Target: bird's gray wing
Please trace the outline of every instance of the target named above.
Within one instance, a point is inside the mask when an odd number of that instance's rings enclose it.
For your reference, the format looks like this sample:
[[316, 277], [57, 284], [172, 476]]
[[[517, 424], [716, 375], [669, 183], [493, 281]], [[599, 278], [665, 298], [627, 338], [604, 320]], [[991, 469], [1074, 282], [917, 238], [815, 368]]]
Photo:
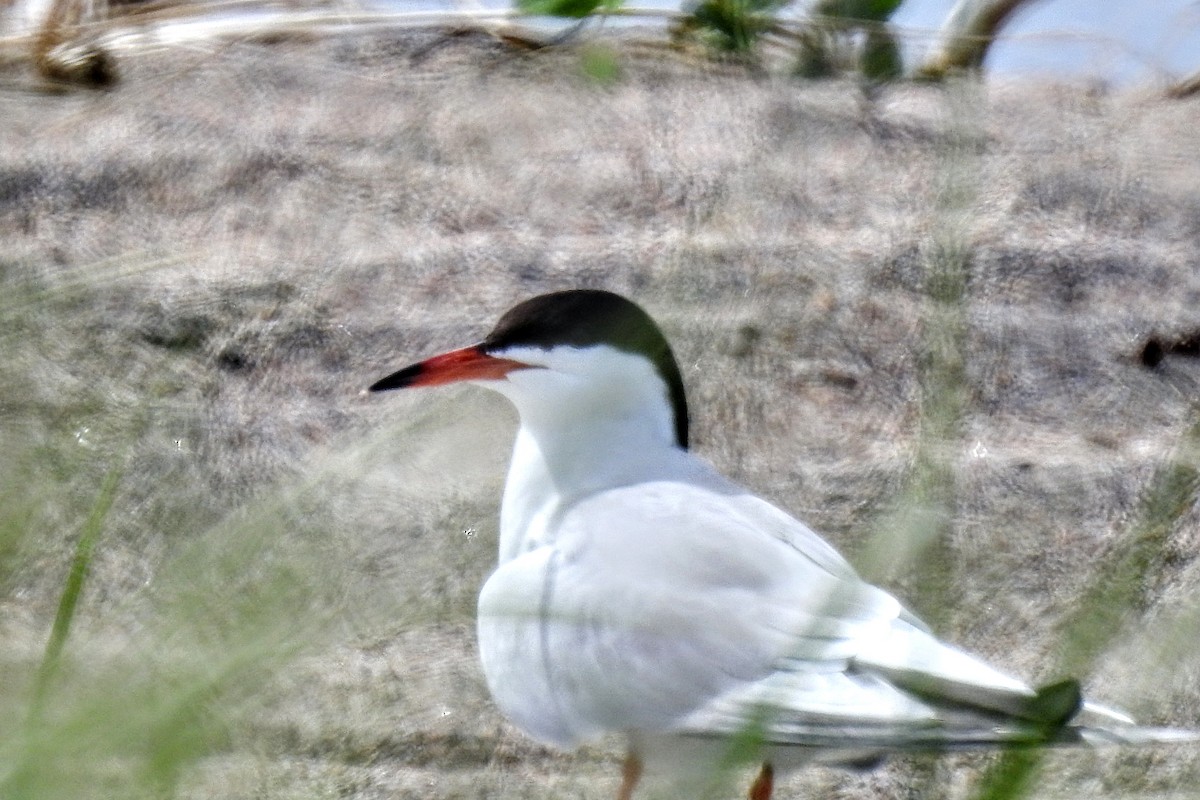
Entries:
[[[938, 746], [1047, 738], [1064, 725], [1081, 707], [1079, 685], [1072, 680], [1036, 689], [935, 637], [919, 619], [882, 591], [863, 582], [837, 557], [830, 559], [826, 543], [804, 525], [754, 495], [730, 497], [725, 504], [739, 510], [755, 529], [767, 532], [841, 580], [834, 594], [855, 599], [850, 605], [826, 602], [822, 610], [836, 618], [844, 635], [827, 653], [837, 652], [845, 661], [811, 658], [812, 630], [801, 625], [788, 651], [774, 663], [771, 673], [759, 681], [736, 687], [697, 710], [682, 724], [688, 731], [728, 733], [746, 725], [762, 726], [761, 734], [775, 741], [823, 745], [845, 740], [871, 740], [888, 747]], [[773, 599], [803, 597], [811, 577], [801, 568], [770, 590]]]
[[538, 555], [547, 563], [538, 598], [536, 646], [550, 699], [571, 739], [580, 740], [599, 733], [631, 729], [726, 734], [746, 725], [762, 725], [764, 735], [778, 741], [829, 746], [838, 741], [859, 742], [865, 737], [896, 745], [921, 737], [995, 740], [1044, 716], [1042, 697], [1028, 686], [937, 640], [891, 596], [859, 579], [835, 551], [798, 522], [758, 498], [686, 483], [664, 481], [608, 490], [574, 504], [560, 518], [552, 551]]
[[[557, 520], [554, 544], [503, 564], [484, 591], [490, 607], [507, 609], [510, 619], [502, 620], [481, 601], [481, 635], [504, 626], [539, 655], [527, 657], [527, 671], [541, 671], [542, 708], [555, 708], [562, 741], [580, 740], [602, 732], [624, 730], [670, 730], [712, 702], [728, 698], [784, 671], [800, 676], [790, 683], [788, 714], [854, 719], [919, 721], [933, 719], [928, 707], [878, 678], [865, 679], [850, 668], [862, 642], [885, 633], [904, 611], [895, 599], [860, 580], [823, 541], [809, 554], [765, 524], [758, 505], [743, 505], [735, 495], [684, 482], [660, 482], [608, 490], [574, 504]], [[522, 588], [524, 601], [499, 603], [503, 586], [528, 587], [533, 581], [517, 574], [537, 563], [537, 593]], [[511, 609], [524, 603], [528, 611], [514, 623]]]

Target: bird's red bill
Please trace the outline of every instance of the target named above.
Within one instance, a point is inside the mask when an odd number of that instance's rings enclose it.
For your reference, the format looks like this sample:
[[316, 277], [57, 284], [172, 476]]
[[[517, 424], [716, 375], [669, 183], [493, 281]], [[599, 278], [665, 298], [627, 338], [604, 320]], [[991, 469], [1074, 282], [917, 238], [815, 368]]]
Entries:
[[499, 380], [515, 369], [529, 368], [528, 364], [513, 360], [492, 356], [477, 345], [448, 352], [407, 367], [380, 380], [369, 387], [372, 392], [411, 387], [427, 387], [472, 380]]

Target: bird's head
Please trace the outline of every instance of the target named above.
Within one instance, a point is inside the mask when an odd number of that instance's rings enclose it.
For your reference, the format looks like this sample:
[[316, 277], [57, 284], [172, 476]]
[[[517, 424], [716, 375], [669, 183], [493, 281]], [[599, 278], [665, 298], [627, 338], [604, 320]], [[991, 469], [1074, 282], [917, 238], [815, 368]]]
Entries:
[[652, 318], [637, 305], [619, 295], [599, 290], [571, 290], [535, 296], [509, 310], [482, 342], [426, 359], [389, 375], [368, 388], [373, 392], [412, 387], [436, 386], [465, 380], [505, 394], [515, 405], [525, 424], [533, 425], [549, 420], [567, 424], [586, 424], [589, 419], [620, 418], [650, 420], [678, 447], [687, 448], [688, 413], [682, 378], [670, 346]]

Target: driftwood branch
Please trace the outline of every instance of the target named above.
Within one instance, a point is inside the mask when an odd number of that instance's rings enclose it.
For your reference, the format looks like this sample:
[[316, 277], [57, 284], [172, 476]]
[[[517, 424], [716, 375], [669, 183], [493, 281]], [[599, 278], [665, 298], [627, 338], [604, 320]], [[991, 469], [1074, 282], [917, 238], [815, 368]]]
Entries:
[[940, 78], [951, 72], [980, 70], [989, 48], [1002, 28], [1011, 18], [1014, 12], [1036, 0], [959, 0], [942, 25], [937, 46], [918, 71], [918, 75], [927, 78]]
[[1172, 85], [1167, 92], [1168, 97], [1175, 99], [1184, 99], [1195, 95], [1200, 94], [1200, 70]]

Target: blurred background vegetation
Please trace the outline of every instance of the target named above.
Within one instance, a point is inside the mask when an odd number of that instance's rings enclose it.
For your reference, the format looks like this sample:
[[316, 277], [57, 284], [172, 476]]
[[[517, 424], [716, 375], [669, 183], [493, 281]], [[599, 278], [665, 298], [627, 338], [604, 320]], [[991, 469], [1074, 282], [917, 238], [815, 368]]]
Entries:
[[[561, 44], [575, 37], [589, 24], [642, 25], [646, 38], [755, 66], [815, 79], [854, 74], [866, 90], [897, 79], [942, 80], [949, 75], [982, 71], [992, 44], [1024, 9], [1045, 6], [1046, 0], [960, 0], [947, 4], [937, 31], [908, 29], [893, 20], [903, 15], [902, 0], [686, 0], [679, 9], [666, 5], [636, 6], [624, 0], [514, 0], [512, 5], [461, 0], [450, 9], [438, 1], [380, 0], [371, 2], [232, 0], [7, 0], [0, 7], [0, 58], [31, 63], [48, 86], [109, 86], [119, 79], [119, 52], [189, 39], [243, 39], [249, 36], [275, 36], [428, 27], [486, 30], [516, 48], [534, 49]], [[1138, 14], [1158, 20], [1159, 29], [1179, 28], [1178, 37], [1196, 36], [1196, 24], [1175, 1], [1172, 6], [1148, 7]], [[1195, 92], [1200, 73], [1175, 75], [1168, 92], [1183, 97]], [[1137, 59], [1153, 61], [1156, 43], [1138, 38], [1121, 44]], [[552, 34], [535, 22], [549, 17], [577, 22]], [[905, 36], [926, 40], [927, 46], [906, 61]], [[1114, 17], [1105, 33], [1116, 42], [1131, 34]], [[928, 21], [929, 10], [923, 8], [919, 18]]]

